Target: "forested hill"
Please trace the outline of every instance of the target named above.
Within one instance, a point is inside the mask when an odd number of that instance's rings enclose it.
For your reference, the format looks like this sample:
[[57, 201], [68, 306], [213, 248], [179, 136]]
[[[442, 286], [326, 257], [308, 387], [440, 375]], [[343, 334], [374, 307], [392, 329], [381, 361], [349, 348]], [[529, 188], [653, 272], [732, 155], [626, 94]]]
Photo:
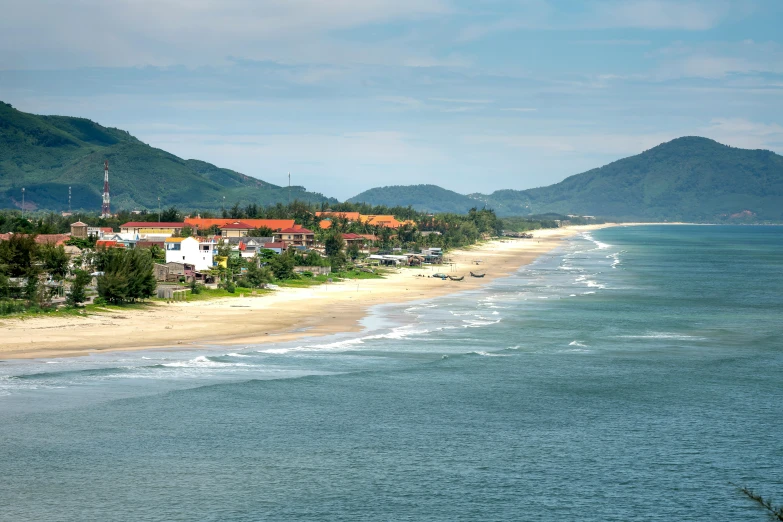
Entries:
[[473, 207], [482, 204], [467, 196], [433, 185], [412, 185], [410, 186], [390, 186], [375, 188], [365, 191], [349, 199], [348, 202], [357, 203], [365, 203], [373, 205], [381, 205], [391, 207], [400, 206], [404, 207], [411, 206], [415, 209], [420, 211], [438, 213], [452, 213], [465, 214]]
[[475, 193], [465, 196], [431, 185], [385, 187], [364, 192], [349, 200], [388, 205], [410, 205], [419, 210], [462, 212], [471, 207], [493, 208], [499, 216], [520, 216], [549, 213], [591, 215], [612, 219], [653, 221], [662, 220], [675, 221], [726, 222], [783, 221], [783, 157], [769, 151], [738, 149], [702, 137], [684, 137], [662, 144], [643, 153], [573, 176], [551, 186], [526, 190], [501, 190], [488, 194]]
[[[56, 116], [40, 116], [21, 112], [0, 101], [0, 208], [22, 208], [21, 188], [25, 188], [25, 207], [29, 209], [65, 210], [68, 205], [68, 186], [72, 187], [72, 209], [100, 210], [104, 160], [109, 160], [112, 209], [157, 209], [159, 195], [164, 206], [176, 206], [182, 209], [214, 210], [222, 206], [224, 197], [227, 206], [252, 203], [266, 205], [289, 201], [288, 187], [279, 186], [198, 160], [185, 160], [161, 150], [146, 145], [125, 131], [105, 127], [84, 118]], [[291, 199], [310, 202], [337, 201], [317, 193], [308, 192], [302, 187], [291, 187]]]
[[702, 137], [683, 137], [657, 146], [645, 152], [569, 178], [550, 186], [522, 191], [504, 190], [486, 196], [474, 195], [504, 214], [552, 213], [594, 215], [621, 219], [705, 221], [726, 221], [783, 220], [783, 157], [770, 151], [738, 149]]

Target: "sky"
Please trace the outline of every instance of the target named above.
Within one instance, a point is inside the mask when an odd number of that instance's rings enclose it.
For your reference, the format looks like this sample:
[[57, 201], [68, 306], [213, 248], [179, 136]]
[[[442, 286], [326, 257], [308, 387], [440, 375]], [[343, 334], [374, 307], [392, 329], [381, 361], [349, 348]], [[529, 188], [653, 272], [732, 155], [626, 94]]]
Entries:
[[375, 186], [432, 183], [463, 193], [541, 187], [685, 135], [705, 136], [735, 147], [783, 150], [783, 0], [177, 0], [0, 0], [0, 99], [25, 112], [79, 116], [127, 130], [146, 143], [185, 158], [200, 159], [278, 184], [292, 183], [343, 200]]

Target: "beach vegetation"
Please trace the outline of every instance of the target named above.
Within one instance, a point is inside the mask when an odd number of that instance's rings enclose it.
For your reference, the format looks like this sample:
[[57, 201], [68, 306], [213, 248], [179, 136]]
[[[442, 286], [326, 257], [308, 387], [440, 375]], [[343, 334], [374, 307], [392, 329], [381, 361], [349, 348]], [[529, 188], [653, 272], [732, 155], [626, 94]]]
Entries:
[[70, 290], [66, 297], [66, 304], [69, 306], [74, 307], [82, 305], [87, 299], [86, 289], [91, 280], [90, 274], [84, 270], [76, 269], [73, 274]]
[[97, 285], [98, 295], [108, 303], [117, 304], [147, 299], [154, 295], [157, 284], [153, 272], [153, 264], [152, 257], [148, 250], [142, 249], [128, 250], [112, 248], [108, 249], [99, 249], [99, 260], [97, 264], [97, 269], [104, 274], [97, 278]]

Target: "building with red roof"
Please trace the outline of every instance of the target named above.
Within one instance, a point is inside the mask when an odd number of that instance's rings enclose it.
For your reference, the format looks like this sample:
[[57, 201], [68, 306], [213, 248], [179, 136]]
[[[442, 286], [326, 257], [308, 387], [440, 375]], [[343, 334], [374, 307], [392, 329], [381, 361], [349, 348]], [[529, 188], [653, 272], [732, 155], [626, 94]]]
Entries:
[[315, 244], [315, 233], [300, 226], [294, 226], [282, 230], [275, 235], [275, 239], [286, 244], [286, 248], [293, 246], [313, 247]]
[[257, 227], [251, 225], [242, 221], [233, 221], [235, 222], [227, 223], [219, 227], [221, 232], [221, 237], [241, 237], [246, 236]]

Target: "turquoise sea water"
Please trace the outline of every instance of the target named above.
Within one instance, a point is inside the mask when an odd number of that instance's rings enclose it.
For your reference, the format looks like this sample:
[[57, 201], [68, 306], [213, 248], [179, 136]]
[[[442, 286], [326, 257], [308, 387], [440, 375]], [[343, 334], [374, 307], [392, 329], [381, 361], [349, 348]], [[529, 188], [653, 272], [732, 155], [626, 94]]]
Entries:
[[576, 237], [514, 276], [491, 283], [487, 288], [424, 302], [375, 309], [363, 334], [276, 345], [221, 347], [201, 351], [119, 353], [75, 359], [0, 362], [0, 520], [393, 520], [764, 521], [766, 516], [735, 491], [731, 483], [746, 485], [783, 502], [783, 227], [646, 226], [605, 229]]

